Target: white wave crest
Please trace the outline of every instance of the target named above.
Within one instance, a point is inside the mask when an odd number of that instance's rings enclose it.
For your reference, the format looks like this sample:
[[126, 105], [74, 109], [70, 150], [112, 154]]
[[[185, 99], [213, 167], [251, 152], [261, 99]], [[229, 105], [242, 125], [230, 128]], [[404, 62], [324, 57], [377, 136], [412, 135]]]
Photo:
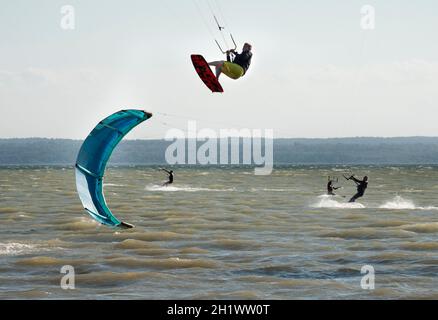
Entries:
[[433, 206], [424, 207], [418, 206], [416, 206], [412, 200], [404, 199], [403, 197], [399, 196], [395, 196], [392, 200], [388, 201], [384, 204], [378, 207], [382, 209], [399, 210], [416, 210], [414, 209], [421, 210], [438, 210], [438, 208]]
[[36, 251], [35, 250], [36, 246], [34, 245], [20, 243], [16, 243], [12, 242], [13, 243], [0, 243], [0, 256], [3, 255], [14, 255], [25, 254]]
[[355, 202], [354, 203], [342, 202], [335, 200], [340, 198], [339, 197], [326, 195], [322, 195], [318, 197], [319, 201], [310, 206], [316, 208], [327, 208], [348, 209], [362, 209], [366, 207], [363, 204]]

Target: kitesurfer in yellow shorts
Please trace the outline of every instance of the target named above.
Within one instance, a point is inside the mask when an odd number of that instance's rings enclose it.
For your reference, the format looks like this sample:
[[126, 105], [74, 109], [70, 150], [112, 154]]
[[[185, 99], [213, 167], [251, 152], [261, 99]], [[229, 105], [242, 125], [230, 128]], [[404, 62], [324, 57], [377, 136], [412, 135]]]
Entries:
[[249, 43], [245, 43], [242, 50], [242, 53], [238, 54], [235, 50], [229, 50], [226, 52], [227, 56], [227, 61], [218, 61], [210, 62], [209, 65], [216, 67], [216, 76], [218, 80], [220, 75], [222, 73], [223, 73], [232, 79], [238, 79], [244, 75], [248, 69], [250, 65], [252, 56], [252, 47]]

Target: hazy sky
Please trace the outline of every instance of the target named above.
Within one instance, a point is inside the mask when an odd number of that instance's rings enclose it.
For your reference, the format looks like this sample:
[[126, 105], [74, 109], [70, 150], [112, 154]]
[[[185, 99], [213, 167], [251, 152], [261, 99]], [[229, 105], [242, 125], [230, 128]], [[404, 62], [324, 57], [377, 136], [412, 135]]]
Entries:
[[[434, 0], [387, 0], [383, 1], [319, 0], [294, 1], [290, 0], [210, 0], [210, 4], [235, 37], [240, 47], [246, 41], [253, 43], [253, 62], [246, 76], [236, 81], [222, 77], [225, 94], [212, 94], [197, 77], [190, 60], [190, 53], [201, 53], [209, 60], [219, 60], [221, 56], [210, 33], [216, 30], [206, 0], [112, 0], [83, 0], [69, 1], [47, 0], [0, 0], [0, 138], [23, 137], [42, 137], [83, 139], [99, 121], [113, 112], [126, 108], [144, 109], [154, 113], [153, 118], [133, 131], [128, 138], [162, 138], [169, 127], [186, 128], [188, 119], [197, 120], [199, 128], [242, 128], [273, 129], [276, 137], [406, 136], [419, 135], [438, 136], [438, 19], [438, 2]], [[361, 7], [370, 4], [375, 8], [375, 30], [361, 29]], [[72, 5], [75, 10], [75, 30], [65, 30], [60, 27], [63, 5]]]

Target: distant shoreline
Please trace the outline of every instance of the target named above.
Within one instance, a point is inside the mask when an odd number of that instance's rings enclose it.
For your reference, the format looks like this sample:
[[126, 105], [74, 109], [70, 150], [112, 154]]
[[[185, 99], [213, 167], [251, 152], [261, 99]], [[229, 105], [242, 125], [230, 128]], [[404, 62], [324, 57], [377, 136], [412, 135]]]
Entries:
[[[327, 170], [335, 168], [348, 170], [352, 168], [360, 169], [381, 168], [383, 169], [388, 168], [425, 168], [438, 169], [438, 164], [274, 164], [273, 169], [276, 170], [288, 168], [303, 168], [307, 169], [310, 167], [315, 167], [315, 169], [327, 169]], [[74, 165], [60, 164], [0, 164], [0, 170], [17, 169], [24, 170], [28, 169], [32, 170], [39, 169], [74, 170]], [[230, 169], [228, 170], [244, 169], [253, 170], [254, 165], [203, 165], [200, 164], [196, 165], [172, 165], [172, 169], [184, 169], [186, 170], [191, 169], [195, 170], [200, 169], [219, 169], [223, 170]], [[135, 168], [139, 169], [144, 168], [158, 168], [164, 165], [171, 166], [166, 164], [110, 164], [105, 168], [114, 169], [126, 169]]]
[[[274, 165], [331, 166], [355, 165], [366, 166], [374, 165], [381, 166], [416, 166], [420, 165], [429, 166], [438, 165], [438, 137], [410, 137], [380, 138], [359, 137], [355, 138], [340, 138], [314, 139], [308, 138], [274, 139]], [[0, 166], [72, 166], [75, 162], [82, 140], [34, 138], [14, 138], [12, 139], [0, 139]], [[116, 149], [111, 158], [109, 165], [128, 166], [149, 166], [166, 164], [164, 157], [166, 149], [172, 142], [161, 140], [123, 140]], [[202, 141], [197, 143], [202, 146]]]

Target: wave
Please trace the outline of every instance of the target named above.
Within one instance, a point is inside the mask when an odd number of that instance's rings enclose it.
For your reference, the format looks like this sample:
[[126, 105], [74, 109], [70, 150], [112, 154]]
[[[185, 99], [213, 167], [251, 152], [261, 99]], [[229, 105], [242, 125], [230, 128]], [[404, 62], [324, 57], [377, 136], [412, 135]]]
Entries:
[[348, 209], [362, 209], [366, 207], [362, 204], [357, 202], [352, 203], [344, 202], [337, 201], [336, 199], [339, 199], [340, 196], [338, 196], [322, 195], [318, 197], [319, 201], [311, 205], [311, 207], [316, 208], [327, 208]]
[[173, 186], [153, 185], [147, 185], [144, 190], [150, 191], [154, 191], [154, 192], [158, 191], [163, 192], [176, 192], [180, 191], [185, 192], [226, 192], [235, 191], [235, 188], [221, 189], [214, 189], [197, 187], [183, 186], [185, 185], [177, 186]]
[[416, 207], [414, 203], [410, 200], [403, 199], [401, 196], [397, 196], [392, 199], [393, 200], [388, 201], [384, 204], [379, 207], [379, 208], [386, 209], [415, 209]]
[[8, 207], [0, 207], [0, 213], [15, 213], [19, 212], [19, 209], [18, 208]]
[[69, 243], [62, 241], [58, 239], [49, 239], [51, 240], [34, 241], [26, 243], [16, 242], [10, 242], [0, 243], [0, 256], [5, 255], [23, 255], [32, 253], [47, 252], [55, 250], [65, 250]]
[[118, 240], [131, 240], [119, 245], [134, 246], [139, 244], [138, 242], [134, 242], [133, 240], [148, 241], [168, 241], [186, 239], [192, 238], [188, 235], [168, 231], [150, 232], [137, 232], [133, 232], [125, 233], [116, 233], [115, 235], [111, 235], [108, 239], [113, 240], [115, 236]]
[[[353, 203], [349, 203], [344, 201], [338, 201], [340, 196], [322, 195], [318, 197], [319, 201], [311, 205], [311, 207], [316, 208], [327, 208], [350, 209], [356, 209], [367, 208], [362, 204], [357, 202]], [[438, 207], [432, 206], [428, 206], [424, 207], [420, 206], [416, 206], [412, 200], [406, 199], [400, 196], [395, 196], [394, 198], [377, 207], [378, 209], [397, 210], [438, 210]]]
[[345, 172], [348, 171], [344, 168], [331, 168], [331, 171], [340, 172]]
[[212, 300], [216, 299], [235, 300], [255, 300], [260, 299], [262, 298], [257, 291], [243, 290], [244, 291], [223, 292], [213, 291], [199, 294], [194, 296], [193, 299], [198, 300]]
[[17, 243], [12, 242], [10, 243], [0, 243], [0, 256], [3, 255], [14, 255], [27, 254], [35, 251], [36, 249], [36, 245]]
[[379, 239], [398, 238], [411, 238], [414, 236], [413, 232], [402, 229], [386, 230], [380, 230], [375, 228], [363, 227], [358, 227], [345, 230], [340, 230], [332, 231], [322, 234], [321, 233], [321, 237], [334, 238], [338, 238], [348, 240], [356, 239], [363, 240]]
[[121, 283], [126, 284], [127, 281], [136, 281], [140, 280], [144, 278], [165, 278], [166, 276], [162, 274], [155, 272], [123, 272], [123, 273], [108, 271], [101, 272], [93, 272], [86, 274], [79, 274], [75, 277], [84, 285], [100, 286], [117, 285]]
[[66, 263], [64, 260], [57, 258], [45, 256], [34, 256], [36, 257], [27, 258], [20, 260], [15, 264], [24, 266], [41, 267], [45, 267], [50, 266], [61, 265], [72, 264], [70, 263]]
[[404, 199], [403, 197], [399, 196], [395, 196], [392, 200], [388, 201], [384, 204], [378, 207], [381, 209], [398, 210], [438, 210], [438, 207], [430, 206], [426, 207], [416, 206], [412, 200]]
[[419, 250], [424, 251], [429, 250], [433, 251], [438, 250], [438, 243], [434, 242], [418, 242], [416, 243], [404, 243], [400, 245], [400, 248], [407, 250], [417, 251]]
[[249, 240], [242, 240], [224, 239], [221, 239], [214, 241], [213, 245], [218, 247], [221, 248], [231, 250], [255, 250], [261, 247], [261, 245]]
[[208, 250], [196, 247], [186, 247], [188, 248], [184, 248], [180, 249], [180, 253], [183, 254], [206, 254], [210, 252]]
[[88, 217], [79, 217], [81, 218], [77, 218], [61, 223], [58, 227], [58, 229], [66, 231], [79, 231], [92, 230], [100, 227], [102, 225], [96, 221], [95, 220]]
[[438, 224], [437, 222], [434, 222], [430, 223], [423, 223], [411, 224], [403, 225], [399, 227], [398, 228], [403, 230], [418, 233], [437, 233], [438, 231]]
[[29, 290], [17, 292], [18, 297], [21, 299], [21, 298], [28, 299], [40, 299], [49, 297], [51, 293], [46, 291], [42, 291], [34, 289], [35, 290]]
[[292, 192], [299, 191], [296, 189], [291, 189], [273, 188], [251, 188], [250, 191], [253, 192], [258, 192], [262, 191], [267, 192]]
[[115, 248], [122, 249], [135, 249], [154, 248], [158, 248], [158, 246], [149, 242], [144, 241], [140, 240], [131, 239], [128, 239], [124, 240], [119, 243], [115, 244]]
[[143, 259], [128, 257], [123, 258], [115, 258], [107, 259], [106, 263], [113, 266], [131, 267], [139, 267], [143, 268], [148, 267], [165, 270], [166, 269], [175, 269], [198, 268], [203, 268], [208, 269], [217, 268], [218, 266], [217, 262], [213, 260], [207, 259], [183, 259], [176, 257], [171, 257], [163, 259]]

